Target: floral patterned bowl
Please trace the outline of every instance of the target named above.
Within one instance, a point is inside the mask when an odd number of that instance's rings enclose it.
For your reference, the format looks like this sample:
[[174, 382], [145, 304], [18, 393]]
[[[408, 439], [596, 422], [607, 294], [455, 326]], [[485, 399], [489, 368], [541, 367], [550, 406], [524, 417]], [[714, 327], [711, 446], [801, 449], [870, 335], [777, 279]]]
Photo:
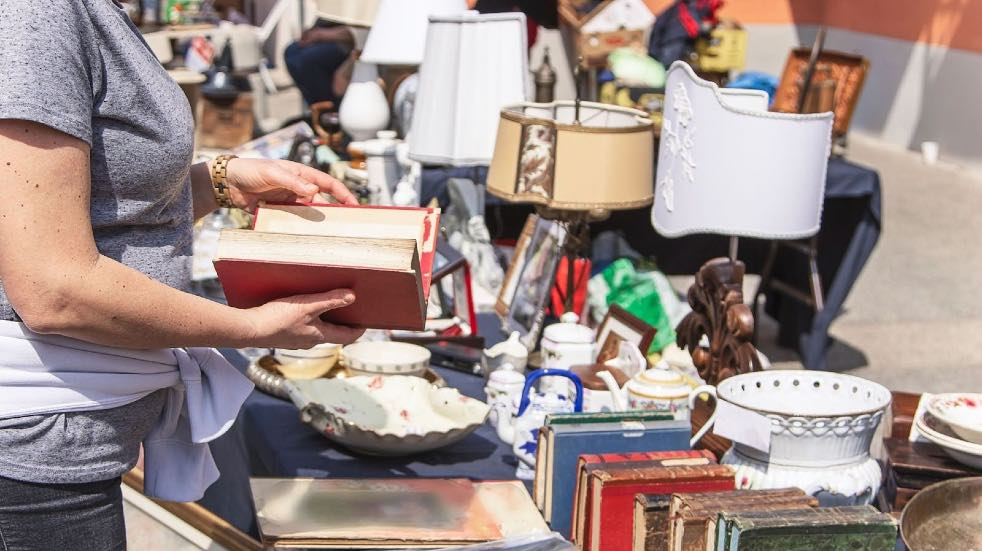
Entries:
[[942, 421], [952, 429], [959, 438], [974, 444], [982, 444], [982, 394], [956, 393], [934, 395], [928, 403], [927, 410], [933, 416]]
[[938, 446], [953, 459], [958, 462], [976, 469], [982, 469], [982, 445], [970, 443], [958, 437], [949, 425], [933, 415], [928, 411], [924, 411], [915, 421], [915, 426], [918, 432], [925, 438]]
[[491, 408], [483, 402], [460, 394], [456, 389], [436, 386], [419, 377], [398, 375], [384, 377], [377, 375], [344, 378], [286, 381], [285, 387], [292, 401], [301, 411], [301, 418], [329, 439], [352, 450], [373, 455], [400, 456], [424, 452], [443, 447], [461, 440], [483, 424]]

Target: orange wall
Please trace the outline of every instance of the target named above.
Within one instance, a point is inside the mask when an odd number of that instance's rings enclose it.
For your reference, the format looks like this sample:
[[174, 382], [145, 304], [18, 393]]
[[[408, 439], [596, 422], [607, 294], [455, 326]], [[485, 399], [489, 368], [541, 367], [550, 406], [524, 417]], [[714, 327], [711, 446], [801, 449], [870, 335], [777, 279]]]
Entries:
[[[982, 23], [982, 1], [976, 0], [726, 0], [719, 15], [747, 24], [823, 24], [831, 27], [915, 42], [946, 46], [982, 53], [982, 32], [978, 31]], [[672, 0], [644, 0], [654, 12], [659, 14]]]

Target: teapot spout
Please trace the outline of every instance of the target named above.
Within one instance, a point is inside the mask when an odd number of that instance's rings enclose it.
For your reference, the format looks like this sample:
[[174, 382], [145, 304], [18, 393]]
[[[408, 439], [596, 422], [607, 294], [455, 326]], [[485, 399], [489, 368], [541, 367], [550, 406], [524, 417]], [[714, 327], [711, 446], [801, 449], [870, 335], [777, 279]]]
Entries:
[[496, 428], [496, 433], [499, 439], [504, 443], [510, 445], [514, 443], [515, 431], [514, 422], [515, 424], [515, 419], [507, 409], [503, 411], [499, 412]]
[[597, 376], [601, 378], [606, 385], [611, 396], [613, 407], [615, 411], [627, 411], [626, 395], [626, 391], [619, 387], [613, 375], [607, 370], [597, 372]]

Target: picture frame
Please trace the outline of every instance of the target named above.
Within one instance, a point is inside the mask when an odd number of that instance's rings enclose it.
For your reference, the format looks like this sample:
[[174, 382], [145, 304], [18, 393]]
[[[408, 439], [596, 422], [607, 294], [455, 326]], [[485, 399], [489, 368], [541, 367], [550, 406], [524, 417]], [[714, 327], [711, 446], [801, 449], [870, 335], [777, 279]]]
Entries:
[[444, 240], [439, 240], [435, 251], [433, 273], [431, 283], [435, 288], [436, 295], [445, 313], [457, 318], [467, 324], [463, 334], [469, 336], [477, 333], [477, 321], [474, 303], [470, 267], [465, 257], [456, 249]]
[[566, 238], [566, 230], [559, 222], [536, 218], [530, 237], [520, 257], [514, 259], [513, 290], [507, 314], [502, 321], [502, 328], [506, 333], [519, 332], [520, 342], [530, 350], [534, 349], [543, 324], [546, 302], [549, 298], [555, 282], [556, 269], [563, 254], [562, 247]]
[[657, 329], [617, 304], [611, 304], [607, 313], [597, 330], [595, 342], [600, 346], [596, 363], [603, 363], [618, 356], [621, 342], [627, 342], [636, 345], [645, 356], [656, 334]]
[[530, 214], [526, 220], [517, 242], [508, 267], [505, 273], [494, 308], [494, 310], [499, 317], [503, 321], [507, 318], [511, 303], [514, 297], [517, 285], [517, 278], [525, 259], [525, 254], [539, 218], [536, 214]]

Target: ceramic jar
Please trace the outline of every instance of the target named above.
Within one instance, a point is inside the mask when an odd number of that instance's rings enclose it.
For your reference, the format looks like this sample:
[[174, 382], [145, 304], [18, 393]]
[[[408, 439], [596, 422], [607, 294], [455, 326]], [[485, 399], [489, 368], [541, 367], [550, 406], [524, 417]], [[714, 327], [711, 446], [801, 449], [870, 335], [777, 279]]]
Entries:
[[499, 419], [510, 421], [515, 412], [515, 405], [520, 398], [525, 384], [525, 376], [517, 371], [506, 369], [500, 369], [490, 373], [485, 390], [488, 405], [492, 408], [489, 417], [491, 424], [497, 426]]
[[[597, 350], [594, 331], [587, 327], [578, 323], [578, 318], [575, 314], [570, 312], [561, 317], [561, 322], [547, 326], [544, 330], [540, 345], [542, 360], [542, 367], [547, 369], [567, 371], [574, 365], [592, 364], [595, 360]], [[568, 387], [565, 381], [553, 378], [540, 384], [545, 385], [545, 390], [563, 393], [562, 389]]]
[[[771, 428], [769, 452], [764, 452], [738, 442], [725, 454], [721, 462], [735, 466], [737, 486], [742, 489], [763, 489], [796, 486], [817, 497], [822, 506], [870, 504], [883, 481], [879, 463], [870, 456], [870, 445], [885, 411], [892, 399], [889, 390], [878, 384], [858, 377], [826, 372], [773, 370], [738, 375], [724, 380], [711, 392], [719, 402], [729, 402], [732, 406], [755, 412], [769, 419]], [[695, 437], [702, 437], [716, 421], [717, 409]]]

